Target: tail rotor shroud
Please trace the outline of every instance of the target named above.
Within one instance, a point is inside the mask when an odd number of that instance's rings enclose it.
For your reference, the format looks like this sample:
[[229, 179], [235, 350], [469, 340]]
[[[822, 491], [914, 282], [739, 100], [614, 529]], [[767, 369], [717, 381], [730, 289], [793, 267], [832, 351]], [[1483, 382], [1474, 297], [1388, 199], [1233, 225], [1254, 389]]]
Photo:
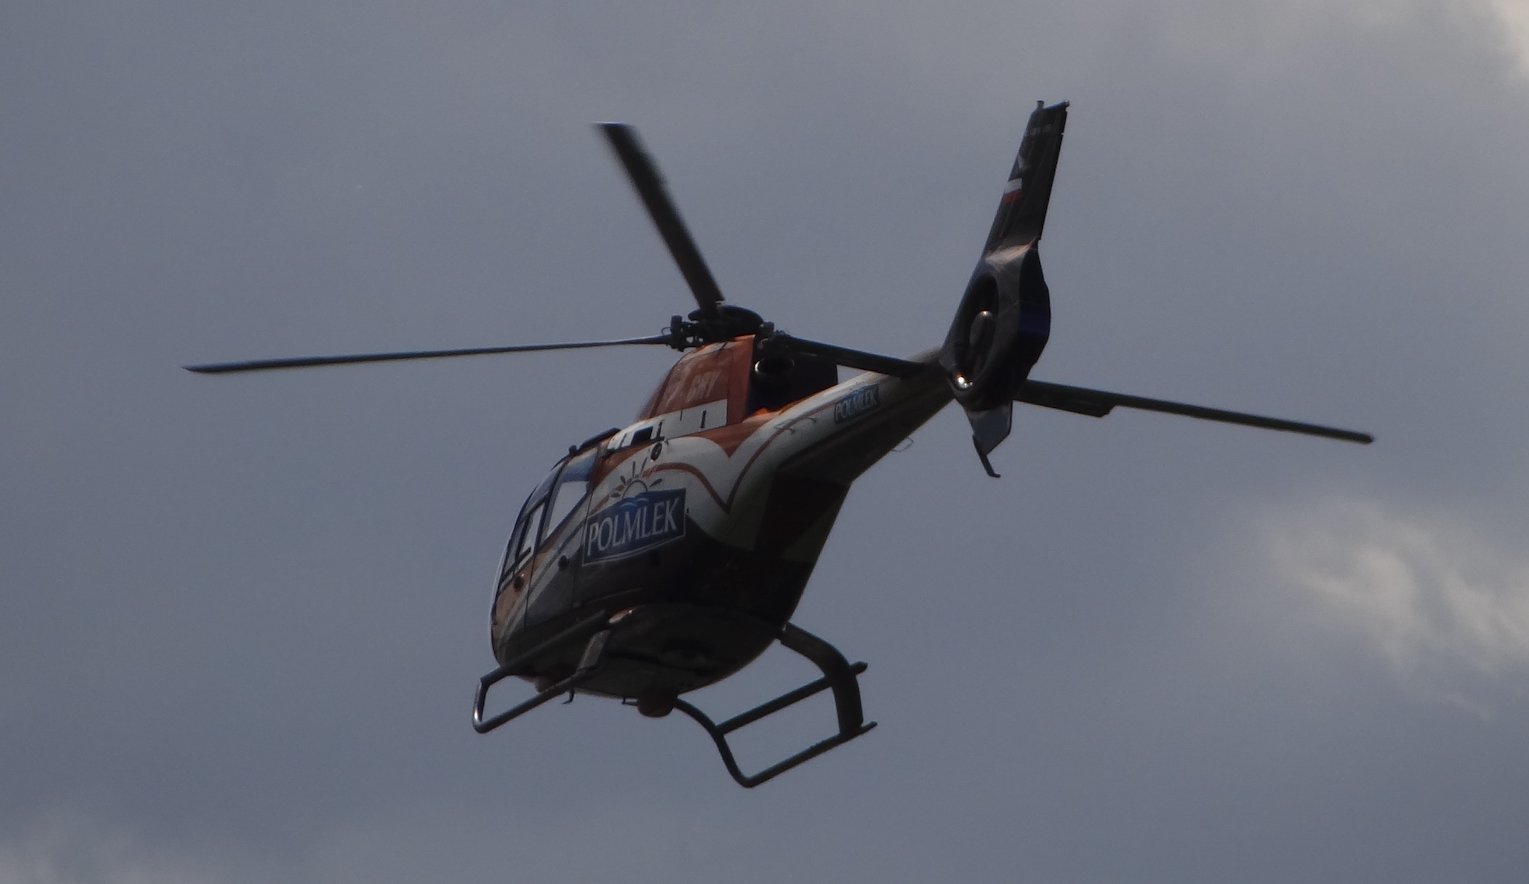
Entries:
[[1032, 113], [983, 250], [958, 307], [939, 359], [950, 380], [954, 396], [966, 413], [973, 430], [973, 443], [987, 473], [996, 477], [987, 456], [1009, 435], [1015, 389], [1024, 382], [1049, 340], [1051, 314], [1049, 294], [1037, 250], [1049, 202], [1066, 121], [1067, 102], [1046, 107], [1041, 102]]

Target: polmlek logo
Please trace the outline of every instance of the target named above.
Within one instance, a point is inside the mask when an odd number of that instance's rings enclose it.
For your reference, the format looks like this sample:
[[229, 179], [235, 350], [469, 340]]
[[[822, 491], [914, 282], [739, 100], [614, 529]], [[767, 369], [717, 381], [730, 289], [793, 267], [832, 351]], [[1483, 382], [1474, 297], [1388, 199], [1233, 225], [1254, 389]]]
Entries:
[[876, 408], [879, 406], [879, 393], [877, 384], [869, 384], [852, 391], [834, 403], [834, 418], [836, 424], [850, 420]]
[[649, 491], [626, 498], [588, 518], [585, 530], [585, 562], [594, 562], [631, 556], [685, 535], [685, 489], [679, 488], [670, 490]]

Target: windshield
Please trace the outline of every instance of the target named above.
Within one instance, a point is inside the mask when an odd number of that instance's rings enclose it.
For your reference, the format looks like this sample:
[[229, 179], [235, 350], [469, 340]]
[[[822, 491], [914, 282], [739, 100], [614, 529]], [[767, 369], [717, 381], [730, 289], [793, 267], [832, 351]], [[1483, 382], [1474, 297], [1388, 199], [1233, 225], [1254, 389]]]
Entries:
[[535, 547], [538, 529], [547, 498], [557, 474], [557, 466], [530, 494], [523, 505], [517, 518], [507, 551], [502, 575], [507, 575], [518, 567]]
[[592, 448], [556, 465], [526, 500], [517, 519], [508, 548], [502, 573], [506, 576], [521, 566], [543, 539], [555, 532], [577, 507], [588, 493], [589, 481], [598, 449]]

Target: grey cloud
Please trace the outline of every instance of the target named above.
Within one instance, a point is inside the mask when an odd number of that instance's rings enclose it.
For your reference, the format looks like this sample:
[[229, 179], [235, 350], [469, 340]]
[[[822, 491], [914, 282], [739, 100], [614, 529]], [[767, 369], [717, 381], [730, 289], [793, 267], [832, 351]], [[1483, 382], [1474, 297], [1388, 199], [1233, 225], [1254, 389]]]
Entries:
[[1360, 634], [1405, 674], [1436, 666], [1462, 666], [1486, 675], [1515, 678], [1529, 666], [1529, 563], [1514, 549], [1499, 547], [1456, 521], [1439, 515], [1414, 515], [1366, 501], [1332, 501], [1289, 510], [1269, 530], [1269, 552], [1278, 577], [1310, 594], [1326, 615]]

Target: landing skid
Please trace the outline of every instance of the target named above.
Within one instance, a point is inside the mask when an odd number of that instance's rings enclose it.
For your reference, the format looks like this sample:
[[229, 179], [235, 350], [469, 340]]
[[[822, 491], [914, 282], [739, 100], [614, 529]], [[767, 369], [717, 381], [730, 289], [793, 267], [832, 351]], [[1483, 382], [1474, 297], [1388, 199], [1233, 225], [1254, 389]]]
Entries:
[[[690, 703], [676, 699], [673, 706], [699, 723], [713, 740], [731, 777], [744, 788], [752, 788], [875, 728], [876, 722], [865, 722], [857, 678], [868, 667], [863, 661], [851, 665], [833, 645], [787, 622], [777, 637], [782, 645], [808, 659], [823, 672], [824, 677], [718, 724]], [[605, 661], [605, 651], [612, 628], [603, 615], [583, 621], [481, 678], [475, 697], [472, 726], [479, 733], [487, 733], [554, 698], [570, 692], [596, 675]], [[739, 769], [726, 735], [826, 690], [833, 690], [839, 732], [753, 775], [746, 775]], [[574, 673], [505, 712], [484, 720], [484, 709], [489, 688], [505, 678], [524, 671], [532, 661], [554, 649], [584, 639], [586, 648]]]
[[[800, 654], [818, 666], [824, 677], [718, 724], [694, 706], [682, 700], [676, 700], [675, 709], [685, 713], [702, 726], [712, 738], [730, 775], [741, 787], [752, 788], [772, 778], [867, 732], [876, 726], [876, 722], [864, 722], [857, 677], [868, 665], [861, 661], [850, 665], [839, 651], [827, 642], [788, 622], [778, 639], [783, 646]], [[726, 739], [726, 735], [829, 688], [833, 690], [839, 729], [838, 734], [823, 740], [753, 775], [742, 774]]]

